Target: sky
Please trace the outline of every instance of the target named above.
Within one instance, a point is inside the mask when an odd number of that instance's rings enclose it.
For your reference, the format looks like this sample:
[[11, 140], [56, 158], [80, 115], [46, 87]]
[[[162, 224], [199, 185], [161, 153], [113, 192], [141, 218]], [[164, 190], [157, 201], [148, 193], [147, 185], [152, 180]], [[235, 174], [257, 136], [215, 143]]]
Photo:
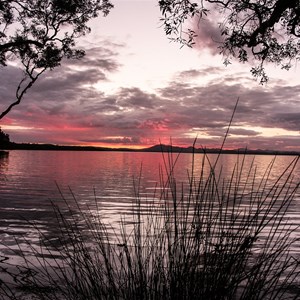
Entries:
[[[269, 82], [263, 86], [249, 74], [251, 65], [234, 61], [228, 66], [223, 65], [223, 58], [217, 51], [216, 18], [206, 19], [197, 28], [196, 44], [193, 48], [183, 47], [177, 43], [170, 41], [165, 34], [157, 1], [153, 0], [141, 0], [137, 1], [117, 0], [112, 2], [115, 6], [107, 17], [101, 16], [90, 22], [91, 33], [77, 41], [86, 52], [84, 59], [65, 61], [62, 66], [44, 74], [27, 93], [21, 104], [14, 108], [0, 123], [1, 128], [10, 135], [11, 141], [30, 143], [49, 143], [65, 145], [86, 145], [110, 147], [142, 148], [161, 143], [168, 144], [171, 139], [174, 146], [191, 146], [197, 137], [197, 147], [215, 148], [220, 147], [238, 97], [239, 101], [226, 144], [224, 148], [240, 148], [300, 151], [300, 66], [294, 65], [289, 72], [273, 66], [267, 66]], [[0, 109], [2, 112], [13, 99], [21, 71], [13, 64], [0, 70]]]

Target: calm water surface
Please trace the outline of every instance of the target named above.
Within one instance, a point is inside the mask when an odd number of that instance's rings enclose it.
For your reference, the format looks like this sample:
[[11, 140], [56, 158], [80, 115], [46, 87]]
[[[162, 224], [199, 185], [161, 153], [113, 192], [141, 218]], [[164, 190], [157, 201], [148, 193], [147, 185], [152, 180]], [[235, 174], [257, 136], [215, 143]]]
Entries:
[[[94, 205], [95, 201], [100, 205], [103, 219], [117, 227], [121, 215], [130, 214], [132, 210], [132, 204], [134, 200], [134, 185], [137, 186], [140, 177], [140, 194], [147, 199], [153, 199], [160, 178], [159, 166], [164, 167], [164, 163], [168, 164], [168, 157], [163, 158], [161, 153], [100, 152], [45, 151], [10, 151], [8, 156], [0, 159], [0, 243], [0, 255], [4, 250], [4, 245], [14, 247], [15, 240], [25, 234], [33, 243], [37, 242], [37, 236], [31, 229], [28, 220], [35, 222], [44, 233], [50, 236], [54, 235], [57, 224], [52, 212], [52, 201], [63, 209], [64, 204], [61, 193], [67, 200], [72, 198], [72, 192], [80, 204]], [[176, 164], [176, 174], [177, 182], [187, 182], [188, 175], [192, 171], [193, 159], [192, 154], [180, 154]], [[234, 166], [241, 165], [243, 157], [236, 155], [222, 155], [218, 165], [222, 167], [223, 176], [229, 178]], [[275, 180], [292, 160], [293, 156], [278, 156], [275, 162], [270, 175], [270, 182]], [[257, 169], [256, 175], [259, 179], [274, 157], [262, 155], [255, 157], [254, 165]], [[298, 193], [287, 215], [293, 224], [300, 225], [300, 200]], [[196, 154], [194, 168], [196, 176], [200, 176], [203, 154]], [[245, 171], [253, 162], [254, 156], [246, 156], [245, 163]], [[300, 174], [299, 164], [293, 172], [294, 180], [299, 182]], [[208, 155], [209, 160], [213, 163], [217, 155]], [[296, 230], [295, 235], [300, 237], [300, 233]], [[172, 158], [176, 160], [176, 154]]]

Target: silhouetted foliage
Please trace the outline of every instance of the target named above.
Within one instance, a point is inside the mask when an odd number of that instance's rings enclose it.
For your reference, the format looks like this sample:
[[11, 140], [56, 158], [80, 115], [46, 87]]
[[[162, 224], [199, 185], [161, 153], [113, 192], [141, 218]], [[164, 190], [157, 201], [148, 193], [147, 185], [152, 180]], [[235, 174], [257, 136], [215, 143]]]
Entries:
[[0, 145], [7, 143], [10, 141], [9, 136], [9, 135], [3, 132], [0, 126]]
[[218, 20], [220, 31], [222, 38], [219, 45], [220, 52], [224, 55], [225, 59], [224, 63], [229, 65], [231, 58], [237, 58], [242, 62], [247, 62], [251, 56], [260, 63], [258, 66], [252, 68], [251, 72], [255, 77], [259, 78], [261, 83], [265, 83], [268, 79], [264, 66], [266, 62], [274, 63], [288, 70], [291, 66], [292, 62], [299, 59], [300, 43], [299, 39], [300, 35], [300, 0], [228, 0], [224, 1], [212, 0], [200, 0], [196, 1], [182, 0], [161, 0], [159, 3], [163, 18], [166, 34], [171, 35], [171, 39], [178, 41], [185, 45], [192, 46], [197, 32], [191, 29], [184, 30], [183, 24], [186, 20], [197, 17], [201, 19], [207, 17], [211, 11], [218, 11], [222, 17], [222, 20]]
[[113, 6], [109, 0], [19, 0], [0, 0], [0, 66], [5, 67], [9, 60], [17, 61], [24, 71], [24, 75], [17, 88], [15, 101], [4, 111], [0, 115], [0, 119], [4, 117], [15, 105], [19, 104], [27, 90], [31, 87], [42, 73], [49, 69], [59, 66], [63, 58], [71, 59], [72, 58], [76, 59], [80, 58], [85, 54], [83, 50], [74, 47], [76, 39], [90, 32], [87, 22], [92, 18], [96, 18], [101, 11], [105, 17]]

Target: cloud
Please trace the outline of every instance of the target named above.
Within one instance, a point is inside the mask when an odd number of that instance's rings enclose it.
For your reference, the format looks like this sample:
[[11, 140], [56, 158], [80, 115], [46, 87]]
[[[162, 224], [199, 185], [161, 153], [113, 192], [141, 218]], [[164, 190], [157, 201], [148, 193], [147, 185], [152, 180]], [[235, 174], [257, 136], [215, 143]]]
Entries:
[[282, 123], [281, 128], [289, 130], [299, 131], [300, 134], [300, 110], [299, 108], [299, 112], [290, 112], [280, 113], [276, 113], [270, 118], [271, 124], [274, 124], [275, 126], [279, 126], [277, 125]]
[[[86, 56], [80, 60], [67, 60], [63, 62], [62, 66], [54, 69], [43, 74], [36, 83], [27, 93], [20, 104], [13, 109], [7, 118], [12, 117], [21, 121], [30, 122], [33, 115], [37, 116], [34, 122], [42, 123], [45, 116], [56, 115], [64, 118], [71, 113], [77, 113], [80, 108], [85, 109], [84, 104], [87, 101], [95, 101], [103, 95], [92, 86], [101, 82], [107, 82], [111, 73], [117, 72], [120, 66], [117, 57], [117, 53], [103, 47], [96, 47], [86, 50]], [[0, 91], [1, 104], [0, 108], [2, 112], [11, 102], [15, 101], [14, 94], [22, 75], [21, 70], [12, 65], [2, 69], [0, 74], [3, 85]], [[100, 55], [101, 59], [95, 55]]]
[[262, 137], [248, 138], [241, 143], [241, 140], [237, 138], [230, 138], [227, 140], [227, 144], [231, 146], [231, 148], [238, 148], [242, 146], [243, 144], [243, 148], [247, 147], [249, 149], [275, 150], [282, 150], [299, 151], [300, 143], [300, 139], [296, 136], [277, 136], [275, 137]]
[[[101, 47], [86, 50], [86, 56], [79, 60], [64, 60], [62, 67], [55, 68], [53, 71], [50, 71], [34, 86], [33, 91], [40, 92], [45, 90], [49, 93], [56, 91], [58, 92], [65, 91], [69, 91], [88, 84], [93, 84], [101, 81], [105, 81], [109, 80], [107, 74], [118, 71], [120, 65], [117, 60], [117, 54], [106, 50]], [[101, 59], [96, 57], [95, 55], [101, 55]], [[104, 52], [104, 54], [100, 53]]]
[[116, 95], [118, 102], [119, 105], [124, 108], [135, 108], [133, 109], [140, 108], [153, 108], [155, 105], [157, 98], [158, 97], [153, 94], [149, 94], [144, 92], [138, 88], [121, 88], [119, 92]]
[[112, 144], [131, 145], [141, 144], [141, 139], [138, 137], [107, 137], [109, 138], [97, 139], [83, 139], [79, 141], [81, 142], [91, 144], [96, 144], [101, 143]]
[[185, 78], [183, 79], [193, 78], [200, 77], [198, 76], [202, 75], [202, 73], [200, 70], [193, 69], [189, 70], [183, 71], [178, 74], [178, 78]]
[[16, 90], [17, 90], [18, 85], [22, 78], [22, 71], [18, 68], [15, 66], [9, 65], [6, 67], [0, 67], [0, 78], [1, 82], [0, 89], [0, 110], [1, 112], [5, 110], [11, 103], [15, 101]]
[[[173, 80], [161, 87], [148, 92], [138, 87], [122, 87], [109, 93], [100, 91], [94, 88], [95, 83], [108, 80], [111, 72], [118, 72], [119, 64], [115, 53], [107, 51], [107, 65], [93, 57], [88, 58], [88, 67], [71, 63], [46, 75], [26, 96], [22, 105], [18, 107], [9, 115], [13, 124], [28, 127], [28, 130], [8, 132], [13, 140], [19, 142], [48, 142], [66, 144], [138, 145], [142, 146], [166, 142], [172, 137], [174, 144], [190, 146], [197, 135], [199, 144], [209, 147], [220, 147], [238, 96], [240, 100], [227, 143], [231, 147], [239, 148], [243, 147], [268, 149], [294, 149], [299, 147], [298, 137], [300, 129], [299, 119], [300, 85], [290, 86], [275, 81], [267, 87], [261, 87], [237, 73], [230, 78], [224, 77], [218, 68], [202, 68], [185, 70], [176, 74]], [[288, 130], [289, 135], [263, 136], [263, 128]], [[190, 80], [206, 74], [214, 74], [214, 78], [200, 85]], [[1, 92], [3, 96], [11, 86], [10, 80], [6, 78], [7, 87], [2, 88]], [[15, 76], [15, 69], [10, 67], [10, 76]], [[236, 84], [242, 80], [243, 84]], [[99, 51], [105, 51], [101, 47]]]
[[196, 35], [195, 40], [194, 39], [195, 44], [193, 47], [199, 50], [208, 50], [212, 55], [219, 54], [220, 50], [218, 48], [223, 39], [220, 31], [219, 24], [215, 21], [220, 19], [220, 15], [210, 12], [207, 18], [203, 18], [199, 20], [200, 18], [194, 17], [192, 21], [192, 30], [194, 30]]
[[256, 136], [262, 133], [254, 130], [245, 129], [241, 128], [230, 128], [230, 133], [229, 131], [230, 136], [243, 136], [247, 137]]
[[107, 41], [101, 42], [106, 45], [104, 46], [96, 46], [89, 48], [85, 50], [86, 55], [81, 59], [79, 60], [68, 60], [66, 64], [71, 65], [78, 67], [79, 66], [83, 66], [84, 68], [89, 67], [95, 67], [106, 70], [111, 72], [115, 71], [119, 68], [119, 64], [112, 58], [116, 58], [118, 56], [118, 52], [114, 50], [107, 48], [108, 46], [117, 48], [122, 47], [121, 45], [117, 45], [110, 43]]

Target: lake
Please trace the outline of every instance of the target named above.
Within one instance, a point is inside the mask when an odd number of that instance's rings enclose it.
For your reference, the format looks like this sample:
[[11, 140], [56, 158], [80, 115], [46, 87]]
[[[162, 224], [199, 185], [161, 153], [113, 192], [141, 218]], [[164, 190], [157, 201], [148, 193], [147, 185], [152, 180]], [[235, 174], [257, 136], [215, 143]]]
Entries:
[[[121, 216], [132, 215], [132, 206], [136, 198], [137, 190], [141, 198], [145, 202], [156, 199], [159, 206], [160, 177], [166, 179], [166, 168], [176, 160], [175, 172], [177, 185], [184, 190], [189, 188], [188, 179], [193, 169], [194, 177], [198, 178], [203, 171], [208, 174], [210, 170], [208, 161], [213, 165], [217, 158], [217, 154], [208, 154], [206, 164], [202, 166], [203, 154], [183, 154], [170, 156], [159, 153], [125, 152], [90, 152], [68, 151], [20, 151], [10, 151], [8, 156], [2, 157], [0, 161], [0, 256], [8, 256], [6, 246], [16, 249], [16, 242], [20, 241], [21, 247], [23, 235], [34, 245], [39, 245], [39, 239], [32, 227], [31, 222], [47, 237], [55, 237], [57, 233], [57, 221], [53, 212], [53, 202], [63, 211], [66, 207], [66, 203], [70, 203], [73, 210], [77, 209], [72, 200], [74, 196], [81, 207], [89, 207], [89, 212], [93, 213], [96, 203], [101, 212], [102, 221], [112, 224], [112, 228], [118, 230]], [[255, 171], [255, 176], [258, 181], [265, 175], [265, 171], [275, 157], [266, 155], [248, 156], [227, 154], [220, 156], [216, 169], [216, 173], [222, 169], [222, 179], [230, 181], [233, 170], [241, 168], [246, 171], [243, 174], [246, 178], [250, 167]], [[293, 156], [278, 156], [274, 162], [267, 183], [270, 187], [294, 158]], [[293, 227], [300, 225], [300, 196], [297, 192], [286, 214], [286, 218]], [[300, 172], [299, 163], [293, 171], [294, 182], [299, 184]], [[292, 255], [300, 255], [298, 244], [292, 248]], [[300, 238], [299, 230], [295, 230], [292, 236]], [[17, 263], [18, 257], [9, 256], [13, 263]], [[30, 251], [27, 246], [26, 251]]]

